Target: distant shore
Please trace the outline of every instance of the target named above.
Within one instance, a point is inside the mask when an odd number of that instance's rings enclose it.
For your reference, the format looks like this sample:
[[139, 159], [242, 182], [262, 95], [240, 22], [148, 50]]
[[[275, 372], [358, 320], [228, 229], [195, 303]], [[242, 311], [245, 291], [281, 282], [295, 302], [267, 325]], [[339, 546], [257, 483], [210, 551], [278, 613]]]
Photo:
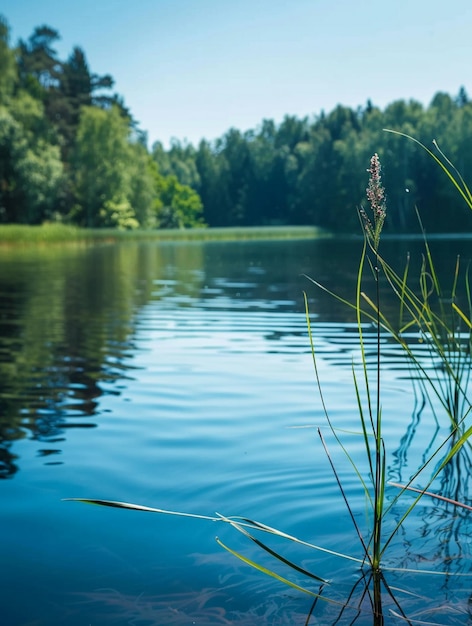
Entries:
[[298, 238], [303, 239], [325, 237], [330, 235], [325, 230], [312, 226], [280, 226], [208, 228], [143, 230], [95, 229], [82, 228], [61, 224], [45, 224], [38, 226], [10, 224], [0, 226], [0, 246], [4, 246], [20, 244], [46, 244], [71, 242], [112, 243], [123, 241], [153, 240], [158, 241], [186, 241], [237, 240], [290, 239]]

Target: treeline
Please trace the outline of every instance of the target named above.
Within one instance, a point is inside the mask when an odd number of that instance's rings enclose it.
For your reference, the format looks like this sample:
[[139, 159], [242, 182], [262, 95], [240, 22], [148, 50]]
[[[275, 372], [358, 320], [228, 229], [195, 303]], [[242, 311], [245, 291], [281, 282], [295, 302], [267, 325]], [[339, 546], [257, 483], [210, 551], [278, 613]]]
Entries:
[[203, 202], [205, 222], [215, 226], [273, 224], [312, 224], [339, 232], [355, 232], [359, 227], [357, 208], [364, 203], [370, 157], [377, 151], [383, 166], [383, 178], [387, 191], [388, 217], [385, 229], [394, 232], [418, 231], [417, 206], [428, 231], [453, 231], [472, 230], [472, 216], [451, 183], [431, 157], [413, 142], [382, 130], [388, 128], [414, 136], [434, 151], [434, 138], [466, 180], [472, 181], [472, 104], [461, 87], [456, 97], [437, 92], [428, 108], [413, 100], [394, 102], [382, 110], [370, 103], [356, 110], [341, 105], [311, 120], [287, 116], [278, 126], [272, 120], [264, 120], [258, 129], [244, 132], [232, 129], [214, 143], [202, 141], [197, 148], [176, 141], [167, 152], [159, 143], [154, 145], [152, 154], [161, 172], [176, 175], [180, 181], [197, 190]]
[[167, 151], [158, 141], [149, 152], [146, 138], [119, 95], [113, 92], [113, 77], [96, 75], [89, 69], [84, 51], [76, 46], [66, 61], [60, 61], [54, 48], [60, 33], [47, 26], [37, 27], [28, 40], [11, 47], [6, 19], [0, 19], [0, 222], [37, 224], [47, 221], [61, 221], [88, 227], [157, 228], [201, 226], [314, 225], [338, 232], [351, 232], [358, 227], [357, 208], [365, 201], [366, 171], [372, 153], [380, 153], [388, 196], [387, 230], [402, 232], [418, 229], [414, 206], [418, 206], [428, 231], [472, 230], [471, 213], [462, 205], [450, 182], [430, 157], [414, 143], [384, 131], [386, 127], [410, 134], [431, 147], [434, 138], [466, 179], [472, 179], [472, 105], [463, 87], [456, 97], [438, 92], [428, 107], [414, 101], [395, 101], [382, 110], [370, 103], [355, 110], [340, 105], [311, 119], [286, 116], [280, 125], [265, 119], [257, 129], [242, 132], [233, 128], [215, 142], [202, 141], [198, 146], [175, 140]]
[[157, 227], [186, 227], [202, 225], [202, 204], [197, 191], [181, 183], [173, 174], [163, 175], [147, 150], [145, 134], [140, 131], [120, 96], [111, 92], [114, 81], [110, 75], [99, 76], [90, 71], [84, 51], [75, 46], [66, 62], [59, 59], [54, 47], [60, 37], [57, 31], [47, 26], [37, 27], [27, 41], [20, 40], [16, 47], [10, 47], [8, 23], [0, 17], [0, 223], [38, 224], [47, 221], [62, 221], [88, 227], [152, 228]]

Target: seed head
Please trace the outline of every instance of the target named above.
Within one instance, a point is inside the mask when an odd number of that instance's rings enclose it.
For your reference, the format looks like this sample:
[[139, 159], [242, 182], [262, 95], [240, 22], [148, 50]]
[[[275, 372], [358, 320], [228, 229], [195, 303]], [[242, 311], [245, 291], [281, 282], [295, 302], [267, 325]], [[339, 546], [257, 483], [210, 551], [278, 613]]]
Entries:
[[368, 236], [374, 249], [377, 251], [379, 244], [381, 232], [386, 215], [386, 208], [385, 191], [381, 181], [381, 165], [377, 152], [371, 157], [370, 164], [370, 168], [367, 170], [370, 174], [368, 186], [366, 190], [367, 198], [370, 204], [373, 214], [373, 224], [362, 207], [360, 211], [365, 227]]

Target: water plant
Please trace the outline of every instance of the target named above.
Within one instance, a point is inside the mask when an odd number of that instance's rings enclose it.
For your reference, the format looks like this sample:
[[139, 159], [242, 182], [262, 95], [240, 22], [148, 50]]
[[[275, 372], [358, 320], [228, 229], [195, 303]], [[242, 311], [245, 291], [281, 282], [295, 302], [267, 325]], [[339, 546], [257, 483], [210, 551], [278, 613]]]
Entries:
[[[315, 331], [311, 323], [307, 295], [305, 301], [308, 332], [319, 394], [330, 433], [346, 456], [364, 494], [366, 507], [362, 512], [355, 510], [332, 456], [322, 428], [316, 429], [345, 503], [361, 548], [359, 556], [339, 552], [298, 538], [260, 522], [243, 517], [218, 514], [211, 516], [171, 511], [124, 502], [93, 499], [75, 499], [87, 503], [216, 521], [229, 525], [285, 566], [297, 579], [292, 580], [234, 550], [217, 538], [220, 545], [245, 563], [295, 589], [313, 596], [314, 604], [307, 618], [307, 625], [317, 602], [323, 600], [339, 607], [339, 620], [346, 607], [361, 606], [367, 597], [375, 626], [383, 625], [382, 593], [385, 589], [396, 606], [391, 612], [409, 623], [426, 623], [404, 613], [385, 577], [392, 564], [385, 561], [387, 550], [423, 497], [434, 498], [464, 509], [470, 506], [434, 489], [436, 480], [446, 472], [454, 472], [455, 462], [471, 452], [470, 439], [472, 428], [469, 422], [472, 406], [468, 395], [471, 361], [472, 335], [472, 302], [468, 267], [463, 268], [458, 258], [454, 268], [450, 288], [443, 290], [430, 245], [424, 233], [424, 254], [418, 275], [412, 277], [410, 258], [401, 272], [397, 272], [382, 255], [382, 231], [386, 217], [386, 198], [382, 180], [380, 159], [375, 153], [370, 162], [367, 195], [371, 214], [361, 207], [359, 215], [364, 235], [353, 301], [333, 292], [327, 286], [309, 277], [312, 283], [352, 310], [356, 320], [360, 360], [352, 366], [355, 400], [359, 417], [359, 434], [363, 442], [365, 463], [361, 466], [343, 441], [343, 435], [331, 418], [318, 368]], [[388, 479], [388, 453], [383, 435], [382, 388], [382, 345], [385, 338], [397, 345], [407, 362], [413, 382], [438, 421], [447, 427], [447, 435], [427, 450], [406, 482], [392, 484]], [[258, 531], [355, 563], [361, 574], [348, 598], [343, 602], [326, 594], [327, 578], [302, 567], [259, 539]], [[472, 195], [461, 176], [435, 143], [436, 154], [415, 139], [403, 135], [429, 153], [472, 210]], [[390, 288], [397, 297], [398, 309], [393, 317], [382, 308], [381, 285]], [[373, 369], [367, 353], [366, 328], [375, 333], [375, 356]], [[427, 573], [451, 576], [451, 571], [446, 568]], [[354, 603], [353, 598], [359, 582], [362, 598]], [[392, 523], [392, 511], [401, 511]], [[417, 570], [399, 567], [402, 571], [411, 573]], [[300, 575], [309, 582], [299, 583]]]
[[[468, 268], [464, 278], [466, 313], [457, 304], [460, 262], [457, 258], [450, 292], [446, 294], [441, 287], [428, 241], [424, 238], [425, 252], [419, 276], [420, 293], [409, 286], [409, 259], [402, 275], [397, 274], [381, 255], [379, 249], [381, 232], [386, 217], [385, 194], [381, 181], [379, 157], [375, 154], [371, 160], [369, 184], [367, 192], [373, 215], [373, 223], [363, 208], [359, 212], [366, 232], [359, 267], [355, 303], [350, 302], [331, 292], [323, 284], [311, 279], [313, 283], [354, 310], [356, 314], [361, 354], [361, 370], [366, 392], [367, 408], [363, 406], [358, 375], [353, 371], [359, 415], [370, 469], [369, 477], [373, 482], [373, 525], [372, 536], [368, 541], [362, 540], [366, 548], [366, 557], [375, 572], [379, 570], [382, 555], [401, 525], [423, 495], [421, 489], [416, 499], [405, 512], [400, 521], [385, 539], [382, 535], [382, 521], [386, 513], [395, 505], [402, 494], [427, 468], [437, 463], [424, 488], [425, 492], [441, 472], [467, 442], [472, 432], [472, 426], [468, 426], [466, 421], [472, 408], [467, 395], [471, 362], [471, 300]], [[382, 435], [381, 372], [382, 367], [381, 336], [383, 332], [400, 346], [409, 362], [413, 377], [422, 389], [425, 398], [435, 397], [450, 423], [450, 434], [425, 460], [384, 512], [386, 476], [385, 469], [385, 447]], [[377, 338], [375, 394], [373, 391], [366, 360], [363, 320], [369, 320], [375, 325]], [[381, 309], [379, 284], [381, 279], [385, 280], [398, 298], [399, 311], [397, 321], [387, 317]], [[366, 264], [374, 278], [375, 292], [373, 297], [363, 290], [363, 280]], [[307, 316], [312, 352], [315, 357], [315, 348], [307, 309]], [[421, 355], [415, 350], [415, 344], [419, 339], [424, 345]], [[471, 196], [467, 186], [463, 183], [466, 198], [472, 208]], [[332, 432], [336, 432], [325, 406], [325, 413]], [[359, 473], [365, 492], [369, 495], [369, 487]], [[321, 396], [322, 390], [315, 359], [315, 369]], [[435, 364], [433, 372], [428, 366], [431, 361]], [[443, 451], [452, 443], [448, 452]], [[428, 363], [423, 359], [426, 352]]]
[[[466, 311], [458, 303], [461, 268], [459, 257], [454, 268], [451, 290], [447, 293], [441, 287], [430, 247], [423, 230], [425, 250], [418, 279], [419, 294], [410, 285], [410, 262], [408, 258], [403, 274], [398, 274], [382, 256], [379, 249], [382, 229], [386, 217], [385, 194], [382, 184], [378, 154], [371, 158], [369, 185], [366, 192], [373, 213], [372, 222], [364, 209], [359, 210], [365, 234], [359, 267], [355, 301], [351, 302], [330, 291], [323, 284], [311, 279], [313, 283], [355, 311], [361, 352], [361, 380], [353, 367], [353, 374], [358, 410], [369, 470], [366, 478], [362, 473], [346, 449], [323, 401], [323, 407], [330, 428], [348, 458], [364, 489], [372, 516], [364, 534], [361, 530], [333, 463], [333, 469], [363, 549], [373, 584], [373, 611], [376, 624], [383, 623], [380, 587], [387, 586], [383, 573], [387, 568], [383, 567], [382, 560], [387, 549], [423, 496], [439, 498], [458, 507], [470, 508], [467, 504], [429, 490], [437, 478], [445, 471], [454, 471], [453, 463], [459, 459], [465, 446], [465, 454], [469, 455], [472, 429], [467, 420], [472, 408], [468, 395], [471, 361], [471, 303], [468, 267], [463, 278], [463, 294]], [[399, 345], [409, 364], [412, 380], [435, 414], [437, 404], [449, 423], [449, 434], [434, 448], [428, 452], [405, 484], [388, 483], [399, 491], [386, 500], [386, 451], [382, 431], [381, 385], [382, 361], [381, 339], [384, 334]], [[375, 380], [373, 385], [367, 362], [363, 323], [370, 320], [376, 330]], [[472, 210], [472, 198], [466, 184], [437, 146], [442, 161], [421, 144], [429, 152], [453, 181]], [[383, 279], [398, 298], [398, 318], [394, 320], [382, 311], [379, 284]], [[405, 508], [396, 523], [385, 533], [382, 525], [406, 492], [415, 494], [413, 501]], [[315, 343], [306, 305], [309, 332], [320, 397], [323, 393], [316, 362]], [[366, 267], [374, 280], [374, 295], [370, 295], [363, 287]], [[418, 340], [423, 344], [420, 353], [416, 348]], [[424, 481], [421, 488], [415, 487], [416, 481]], [[458, 179], [452, 176], [451, 170], [457, 174]], [[361, 382], [365, 392], [363, 396]]]

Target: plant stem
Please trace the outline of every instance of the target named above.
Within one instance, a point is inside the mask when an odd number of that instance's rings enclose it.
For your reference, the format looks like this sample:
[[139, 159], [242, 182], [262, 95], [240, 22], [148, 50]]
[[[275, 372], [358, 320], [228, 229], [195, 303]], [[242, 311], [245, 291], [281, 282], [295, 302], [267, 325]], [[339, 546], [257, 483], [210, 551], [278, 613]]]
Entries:
[[376, 347], [377, 351], [377, 374], [376, 409], [375, 450], [374, 518], [373, 543], [373, 556], [372, 563], [374, 571], [374, 575], [380, 568], [381, 542], [381, 531], [383, 504], [383, 473], [382, 469], [383, 461], [381, 422], [380, 389], [381, 360], [380, 349], [380, 334], [381, 330], [380, 321], [380, 300], [379, 277], [379, 258], [377, 248], [375, 254], [374, 274], [376, 285], [377, 327]]
[[380, 571], [373, 571], [373, 594], [374, 626], [383, 626], [384, 624], [382, 601], [382, 588], [381, 586], [383, 577]]

